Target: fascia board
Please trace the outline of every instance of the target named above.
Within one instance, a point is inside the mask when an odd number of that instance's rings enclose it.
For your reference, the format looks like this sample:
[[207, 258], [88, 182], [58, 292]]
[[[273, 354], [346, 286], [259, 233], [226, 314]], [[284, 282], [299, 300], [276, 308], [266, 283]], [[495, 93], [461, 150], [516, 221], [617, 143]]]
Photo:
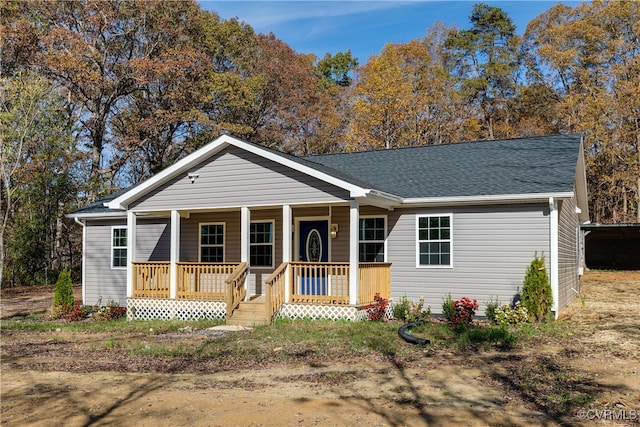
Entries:
[[106, 212], [84, 213], [69, 213], [64, 216], [68, 218], [89, 219], [101, 219], [126, 218], [127, 214], [126, 211], [119, 211], [115, 212]]
[[125, 193], [105, 205], [112, 209], [127, 209], [129, 203], [147, 192], [156, 188], [178, 174], [183, 172], [230, 145], [234, 146], [280, 164], [287, 167], [341, 188], [350, 192], [351, 197], [365, 197], [368, 190], [320, 171], [285, 158], [274, 152], [265, 150], [258, 146], [250, 144], [228, 135], [222, 135], [209, 144], [182, 159], [170, 167], [153, 176], [131, 190]]
[[584, 153], [584, 139], [582, 136], [581, 140], [576, 169], [575, 185], [576, 199], [576, 203], [580, 210], [579, 218], [582, 223], [589, 222], [588, 194]]
[[402, 206], [423, 205], [435, 206], [458, 205], [498, 204], [511, 203], [529, 203], [542, 202], [547, 203], [550, 197], [561, 199], [570, 198], [574, 196], [573, 192], [561, 192], [557, 193], [542, 193], [520, 194], [490, 195], [447, 197], [419, 198], [404, 198]]

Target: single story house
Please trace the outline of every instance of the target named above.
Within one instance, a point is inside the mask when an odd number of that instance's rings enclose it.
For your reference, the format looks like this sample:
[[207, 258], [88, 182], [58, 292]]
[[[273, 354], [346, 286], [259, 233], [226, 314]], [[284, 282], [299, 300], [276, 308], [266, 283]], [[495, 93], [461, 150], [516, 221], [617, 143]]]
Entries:
[[569, 134], [301, 157], [293, 156], [226, 135], [220, 137], [143, 182], [69, 214], [83, 226], [83, 304], [113, 301], [128, 307], [129, 318], [171, 318], [226, 317], [228, 322], [247, 323], [270, 320], [274, 316], [358, 319], [377, 293], [386, 298], [424, 299], [434, 314], [440, 313], [444, 296], [476, 298], [481, 304], [493, 298], [508, 303], [520, 292], [525, 272], [535, 255], [544, 255], [553, 293], [553, 310], [556, 314], [579, 293], [582, 262], [580, 225], [588, 222], [586, 177], [581, 134]]

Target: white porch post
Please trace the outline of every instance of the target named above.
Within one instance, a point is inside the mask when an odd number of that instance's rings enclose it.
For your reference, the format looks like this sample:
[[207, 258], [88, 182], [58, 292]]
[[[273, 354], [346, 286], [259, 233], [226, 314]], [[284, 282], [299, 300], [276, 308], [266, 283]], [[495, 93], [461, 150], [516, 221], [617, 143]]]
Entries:
[[[249, 242], [250, 230], [250, 211], [248, 207], [244, 206], [241, 209], [241, 262], [246, 262], [248, 265], [250, 258], [250, 246]], [[246, 293], [245, 300], [249, 300], [248, 280], [246, 279], [244, 285]], [[250, 276], [247, 274], [247, 278]]]
[[549, 198], [550, 218], [550, 272], [549, 276], [552, 293], [553, 303], [552, 308], [556, 320], [558, 316], [559, 298], [559, 232], [558, 201], [551, 197]]
[[[282, 249], [282, 262], [290, 263], [292, 259], [292, 247], [291, 249], [292, 237], [291, 229], [292, 223], [292, 210], [290, 205], [283, 205], [282, 210], [282, 218], [283, 224], [282, 228], [283, 232], [282, 241], [283, 248]], [[285, 289], [284, 302], [290, 302], [290, 291], [291, 279], [288, 271], [286, 271], [285, 278]]]
[[[127, 298], [131, 298], [133, 293], [133, 276], [134, 272], [132, 263], [134, 262], [136, 257], [135, 253], [136, 243], [136, 214], [128, 210], [127, 215], [127, 277], [126, 292]], [[84, 237], [84, 230], [83, 232], [83, 239]], [[83, 291], [84, 293], [84, 286]]]
[[357, 304], [357, 295], [359, 287], [359, 247], [358, 243], [359, 225], [359, 205], [357, 200], [350, 200], [350, 216], [349, 239], [349, 303], [353, 305]]
[[179, 262], [180, 252], [180, 213], [176, 210], [171, 210], [171, 228], [170, 261], [170, 285], [169, 294], [171, 299], [175, 299], [177, 295], [177, 286], [178, 278], [177, 263]]

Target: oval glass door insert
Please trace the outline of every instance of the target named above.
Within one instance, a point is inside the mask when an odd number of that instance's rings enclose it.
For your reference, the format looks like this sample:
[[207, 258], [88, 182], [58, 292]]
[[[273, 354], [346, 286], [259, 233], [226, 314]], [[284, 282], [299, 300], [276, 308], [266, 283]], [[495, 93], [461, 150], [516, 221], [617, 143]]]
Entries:
[[322, 258], [322, 250], [323, 252], [321, 235], [317, 229], [312, 229], [309, 233], [307, 237], [306, 244], [306, 256], [308, 262], [319, 262]]

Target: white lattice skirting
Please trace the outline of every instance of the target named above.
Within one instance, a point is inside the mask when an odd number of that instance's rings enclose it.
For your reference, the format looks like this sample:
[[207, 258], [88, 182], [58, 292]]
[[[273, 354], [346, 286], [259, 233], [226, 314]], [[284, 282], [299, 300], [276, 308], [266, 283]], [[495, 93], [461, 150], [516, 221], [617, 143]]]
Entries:
[[150, 320], [155, 319], [168, 320], [172, 319], [185, 320], [208, 319], [224, 319], [226, 315], [226, 302], [222, 301], [194, 301], [178, 300], [156, 299], [141, 299], [129, 298], [127, 301], [127, 316], [128, 320]]
[[278, 316], [282, 318], [297, 319], [312, 319], [347, 320], [358, 321], [366, 318], [366, 312], [356, 307], [350, 306], [313, 305], [305, 304], [284, 304], [278, 312]]

